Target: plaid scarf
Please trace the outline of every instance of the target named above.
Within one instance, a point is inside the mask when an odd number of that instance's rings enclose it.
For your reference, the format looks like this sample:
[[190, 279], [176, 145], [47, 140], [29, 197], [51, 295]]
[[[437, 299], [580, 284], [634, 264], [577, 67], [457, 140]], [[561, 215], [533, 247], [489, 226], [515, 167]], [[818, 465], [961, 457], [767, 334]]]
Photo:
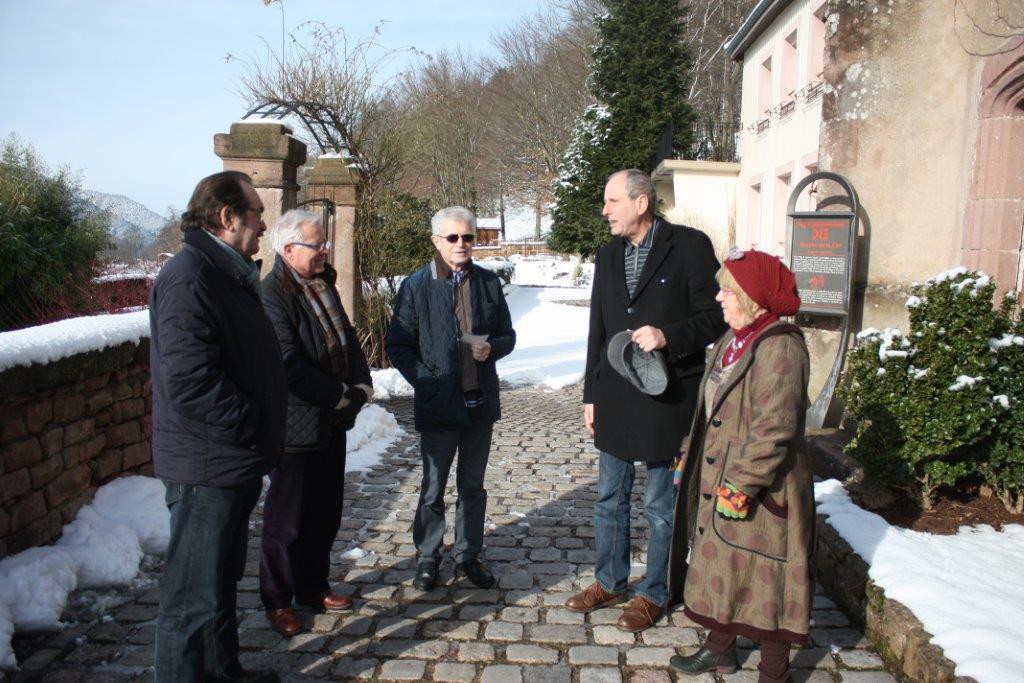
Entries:
[[349, 369], [346, 348], [345, 329], [342, 313], [336, 297], [330, 290], [330, 285], [320, 278], [306, 279], [296, 275], [296, 279], [302, 288], [304, 294], [314, 311], [323, 330], [327, 349], [331, 362], [334, 375], [341, 378], [347, 378]]

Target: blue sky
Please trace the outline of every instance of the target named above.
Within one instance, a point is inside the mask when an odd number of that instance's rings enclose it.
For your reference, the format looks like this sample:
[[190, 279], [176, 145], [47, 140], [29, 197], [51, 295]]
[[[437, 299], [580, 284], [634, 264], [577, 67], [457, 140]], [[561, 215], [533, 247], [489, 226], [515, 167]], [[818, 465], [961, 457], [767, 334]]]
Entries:
[[[273, 46], [281, 45], [281, 6], [266, 6], [259, 0], [0, 0], [0, 137], [14, 133], [31, 144], [50, 167], [67, 166], [80, 173], [84, 188], [130, 196], [163, 215], [170, 204], [181, 210], [198, 179], [222, 168], [213, 151], [213, 134], [225, 131], [245, 114], [244, 101], [232, 90], [243, 65], [225, 61], [227, 53], [242, 57], [263, 55], [263, 37]], [[429, 53], [458, 46], [477, 54], [489, 54], [491, 35], [535, 10], [541, 0], [318, 0], [284, 0], [284, 19], [289, 30], [309, 19], [343, 27], [351, 38], [366, 36], [384, 19], [380, 42], [391, 48], [413, 47]]]

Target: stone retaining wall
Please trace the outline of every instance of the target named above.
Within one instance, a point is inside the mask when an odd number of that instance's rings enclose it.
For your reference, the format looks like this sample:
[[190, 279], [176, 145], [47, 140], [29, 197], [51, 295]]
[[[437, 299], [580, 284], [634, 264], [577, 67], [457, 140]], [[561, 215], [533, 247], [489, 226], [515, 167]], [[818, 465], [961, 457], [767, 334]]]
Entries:
[[0, 373], [0, 558], [33, 546], [49, 543], [60, 536], [63, 525], [72, 520], [81, 506], [89, 501], [98, 487], [117, 476], [130, 473], [151, 475], [151, 389], [149, 377], [149, 341], [140, 344], [126, 343], [99, 351], [83, 353], [46, 364], [12, 367]]
[[[955, 664], [944, 655], [942, 648], [931, 643], [931, 636], [909, 609], [898, 601], [886, 598], [884, 591], [868, 578], [869, 566], [828, 522], [824, 514], [816, 517], [815, 566], [816, 578], [829, 596], [865, 635], [890, 668], [911, 680], [931, 683], [946, 682], [968, 683], [974, 678], [954, 676]], [[840, 441], [831, 434], [810, 438], [811, 452], [817, 477], [859, 482], [863, 481], [863, 471], [857, 471], [856, 463], [842, 454]]]

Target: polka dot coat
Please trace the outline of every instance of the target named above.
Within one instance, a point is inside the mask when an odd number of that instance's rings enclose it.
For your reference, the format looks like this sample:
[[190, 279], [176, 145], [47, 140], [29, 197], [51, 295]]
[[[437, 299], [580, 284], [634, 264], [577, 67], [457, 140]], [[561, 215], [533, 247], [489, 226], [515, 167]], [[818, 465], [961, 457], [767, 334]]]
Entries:
[[[683, 479], [676, 499], [669, 588], [674, 603], [683, 600], [688, 617], [706, 627], [759, 640], [806, 642], [813, 587], [809, 571], [814, 515], [812, 479], [804, 435], [809, 361], [802, 333], [793, 325], [775, 322], [761, 333], [752, 347], [739, 359], [709, 406], [703, 399], [710, 370], [717, 365], [733, 333], [729, 332], [713, 347], [702, 383], [691, 437], [685, 449]], [[746, 519], [729, 519], [715, 512], [715, 490], [725, 480], [749, 495], [750, 505]]]

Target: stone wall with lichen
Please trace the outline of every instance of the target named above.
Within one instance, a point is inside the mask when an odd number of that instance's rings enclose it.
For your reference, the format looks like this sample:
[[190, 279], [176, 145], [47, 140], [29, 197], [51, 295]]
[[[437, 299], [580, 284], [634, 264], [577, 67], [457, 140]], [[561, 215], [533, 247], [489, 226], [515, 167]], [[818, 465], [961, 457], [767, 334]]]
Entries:
[[862, 209], [857, 279], [863, 328], [905, 324], [906, 315], [902, 305], [912, 284], [958, 264], [966, 204], [972, 176], [981, 62], [956, 8], [965, 3], [948, 0], [828, 0], [824, 80], [826, 84], [820, 140], [820, 167], [846, 175], [856, 189]]

